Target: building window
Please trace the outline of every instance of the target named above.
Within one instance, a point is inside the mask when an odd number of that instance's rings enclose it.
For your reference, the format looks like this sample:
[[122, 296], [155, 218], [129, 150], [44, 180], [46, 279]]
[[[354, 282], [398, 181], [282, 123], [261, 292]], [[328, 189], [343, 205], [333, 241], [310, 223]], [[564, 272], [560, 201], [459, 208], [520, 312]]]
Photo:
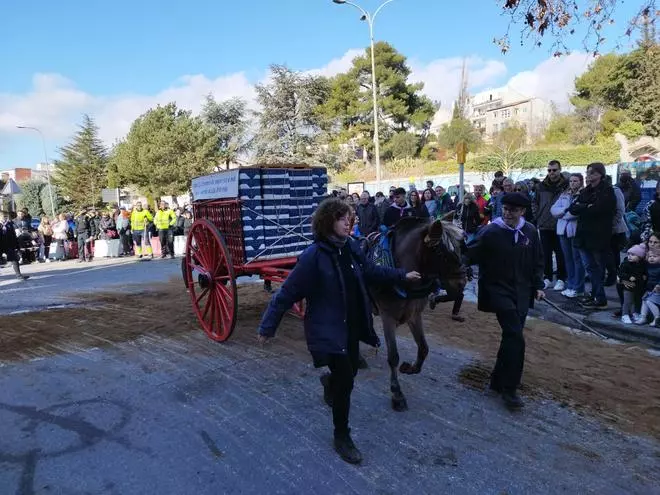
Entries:
[[523, 107], [523, 110], [522, 108], [523, 113], [526, 113], [527, 111], [527, 107]]
[[494, 112], [493, 113], [493, 117], [496, 118], [497, 118], [498, 112], [496, 111]]
[[508, 109], [507, 109], [503, 111], [503, 118], [506, 119], [510, 118], [511, 116], [511, 111]]
[[498, 132], [498, 124], [494, 124], [493, 128], [493, 132], [496, 133]]
[[515, 108], [513, 112], [514, 112], [514, 115], [518, 115], [519, 111], [518, 108]]

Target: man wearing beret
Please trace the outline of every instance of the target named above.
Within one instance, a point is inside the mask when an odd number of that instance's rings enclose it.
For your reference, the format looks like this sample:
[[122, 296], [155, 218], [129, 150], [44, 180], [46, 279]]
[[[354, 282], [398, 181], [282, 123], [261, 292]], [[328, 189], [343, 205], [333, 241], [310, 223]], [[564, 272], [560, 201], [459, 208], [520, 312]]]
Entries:
[[534, 305], [534, 299], [539, 300], [545, 296], [543, 278], [544, 262], [538, 232], [533, 225], [525, 221], [523, 215], [531, 203], [525, 195], [513, 192], [505, 194], [502, 200], [502, 215], [480, 231], [474, 240], [468, 244], [466, 265], [479, 264], [478, 307], [481, 311], [494, 313], [503, 332], [495, 366], [491, 375], [490, 390], [500, 393], [507, 408], [515, 411], [524, 405], [517, 393], [523, 371], [525, 348], [523, 329], [528, 311]]

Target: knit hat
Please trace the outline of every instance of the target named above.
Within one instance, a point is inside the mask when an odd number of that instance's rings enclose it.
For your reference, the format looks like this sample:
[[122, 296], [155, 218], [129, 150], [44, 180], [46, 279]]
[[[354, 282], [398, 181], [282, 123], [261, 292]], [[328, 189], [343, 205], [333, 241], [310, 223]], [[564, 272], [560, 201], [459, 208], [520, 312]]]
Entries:
[[639, 245], [635, 245], [628, 249], [627, 253], [631, 255], [637, 256], [643, 259], [644, 258], [646, 257], [646, 252], [647, 250], [645, 244], [637, 244]]

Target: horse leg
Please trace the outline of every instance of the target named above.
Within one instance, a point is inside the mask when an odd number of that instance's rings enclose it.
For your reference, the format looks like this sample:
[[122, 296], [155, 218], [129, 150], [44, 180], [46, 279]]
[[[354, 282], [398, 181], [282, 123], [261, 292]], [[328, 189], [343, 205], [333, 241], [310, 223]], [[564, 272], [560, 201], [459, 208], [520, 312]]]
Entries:
[[396, 411], [401, 412], [408, 409], [407, 402], [401, 390], [397, 374], [397, 369], [399, 362], [399, 357], [396, 340], [396, 322], [391, 318], [383, 315], [382, 321], [387, 348], [388, 358], [388, 362], [391, 371], [390, 382], [390, 388], [392, 395], [392, 408]]
[[406, 374], [417, 374], [421, 372], [423, 364], [428, 354], [429, 349], [425, 338], [422, 321], [421, 313], [417, 313], [415, 317], [408, 322], [409, 327], [417, 345], [417, 356], [416, 360], [412, 365], [406, 361], [402, 363], [399, 369], [400, 372]]

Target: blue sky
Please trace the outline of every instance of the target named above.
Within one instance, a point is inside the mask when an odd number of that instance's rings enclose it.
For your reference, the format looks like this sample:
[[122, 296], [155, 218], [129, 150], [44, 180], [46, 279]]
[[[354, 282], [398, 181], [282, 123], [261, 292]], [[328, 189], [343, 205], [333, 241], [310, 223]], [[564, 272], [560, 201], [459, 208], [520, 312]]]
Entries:
[[[157, 1], [153, 0], [100, 2], [35, 0], [30, 2], [3, 2], [0, 13], [0, 170], [16, 166], [31, 166], [43, 159], [37, 136], [14, 130], [16, 124], [34, 125], [44, 129], [51, 158], [73, 133], [83, 111], [97, 117], [104, 139], [109, 143], [123, 135], [132, 119], [153, 104], [176, 98], [183, 106], [196, 107], [205, 92], [214, 91], [218, 99], [235, 94], [250, 98], [250, 85], [263, 79], [270, 63], [283, 63], [300, 70], [322, 69], [331, 74], [346, 67], [355, 51], [368, 45], [368, 26], [358, 20], [359, 13], [348, 5], [338, 6], [327, 0], [237, 1], [221, 0]], [[506, 31], [507, 19], [500, 15], [497, 1], [483, 0], [459, 3], [434, 0], [396, 0], [385, 7], [376, 22], [376, 38], [391, 42], [399, 51], [408, 56], [416, 77], [425, 82], [430, 96], [449, 101], [457, 88], [457, 68], [462, 57], [470, 57], [472, 89], [501, 85], [523, 73], [517, 80], [557, 99], [567, 92], [566, 84], [588, 65], [583, 55], [559, 62], [549, 60], [549, 48], [520, 47], [515, 36], [510, 54], [502, 55], [491, 40]], [[550, 75], [563, 80], [550, 89], [538, 86]], [[358, 0], [366, 9], [373, 10], [381, 0]], [[581, 48], [577, 39], [573, 47]]]

